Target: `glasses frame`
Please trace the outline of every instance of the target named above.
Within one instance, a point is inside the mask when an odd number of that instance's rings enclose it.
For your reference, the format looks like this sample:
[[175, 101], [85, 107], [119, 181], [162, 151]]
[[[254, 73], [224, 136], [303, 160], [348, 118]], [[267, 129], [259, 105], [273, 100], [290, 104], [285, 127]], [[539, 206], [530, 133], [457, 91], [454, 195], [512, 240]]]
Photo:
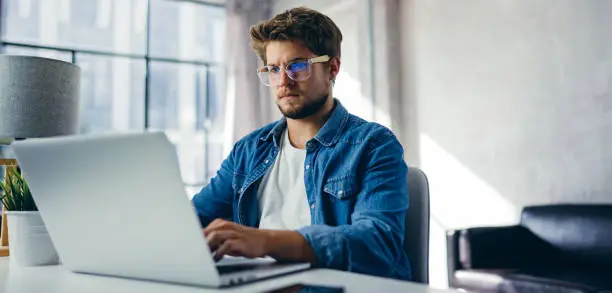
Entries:
[[308, 62], [308, 77], [298, 80], [292, 77], [289, 72], [288, 66], [292, 65], [293, 63], [286, 64], [285, 66], [274, 66], [268, 65], [261, 67], [257, 69], [257, 74], [259, 78], [260, 82], [266, 86], [271, 86], [272, 83], [267, 83], [263, 80], [269, 79], [262, 77], [262, 74], [266, 72], [264, 69], [268, 69], [271, 67], [276, 67], [282, 70], [291, 80], [296, 81], [303, 81], [308, 80], [311, 76], [311, 68], [312, 64], [328, 62], [331, 58], [327, 55], [324, 55], [316, 57], [311, 58], [304, 60]]

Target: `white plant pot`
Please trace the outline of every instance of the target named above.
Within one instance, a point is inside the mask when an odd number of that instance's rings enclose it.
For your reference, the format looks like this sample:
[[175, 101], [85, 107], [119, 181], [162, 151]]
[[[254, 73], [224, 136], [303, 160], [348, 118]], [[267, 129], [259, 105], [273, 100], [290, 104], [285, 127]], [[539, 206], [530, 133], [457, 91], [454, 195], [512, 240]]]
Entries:
[[59, 264], [59, 258], [40, 215], [38, 211], [5, 211], [7, 218], [9, 241], [9, 251], [11, 264], [22, 266], [31, 266], [54, 265]]

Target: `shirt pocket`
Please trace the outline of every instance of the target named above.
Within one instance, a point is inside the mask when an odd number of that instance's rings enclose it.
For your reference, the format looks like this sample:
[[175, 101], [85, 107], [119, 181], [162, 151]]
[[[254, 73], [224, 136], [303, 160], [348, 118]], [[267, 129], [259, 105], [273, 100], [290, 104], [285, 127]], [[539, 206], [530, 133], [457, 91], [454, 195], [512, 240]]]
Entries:
[[346, 176], [335, 177], [327, 179], [324, 184], [323, 189], [324, 192], [330, 195], [334, 198], [340, 200], [346, 200], [354, 197], [358, 191], [356, 181], [354, 176], [350, 175], [344, 175]]

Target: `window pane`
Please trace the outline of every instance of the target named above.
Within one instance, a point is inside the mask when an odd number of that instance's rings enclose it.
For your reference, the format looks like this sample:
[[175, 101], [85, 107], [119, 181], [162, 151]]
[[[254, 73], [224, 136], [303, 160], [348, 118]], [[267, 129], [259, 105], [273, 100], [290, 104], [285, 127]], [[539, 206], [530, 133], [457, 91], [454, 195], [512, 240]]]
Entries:
[[183, 178], [188, 184], [196, 185], [193, 189], [205, 183], [221, 164], [220, 155], [223, 149], [223, 105], [222, 81], [224, 76], [221, 70], [188, 64], [181, 64], [165, 62], [151, 62], [150, 69], [150, 99], [149, 108], [150, 128], [165, 131], [177, 148]]
[[143, 60], [135, 60], [119, 57], [111, 57], [83, 54], [78, 54], [77, 63], [81, 68], [82, 77], [81, 84], [81, 132], [85, 133], [92, 132], [103, 132], [117, 130], [121, 131], [144, 128], [144, 89], [145, 65]]
[[[149, 103], [149, 126], [156, 129], [179, 129], [179, 105], [181, 98], [189, 99], [193, 94], [194, 86], [193, 81], [193, 77], [181, 81], [181, 68], [184, 76], [193, 74], [193, 66], [161, 62], [151, 62], [150, 66]], [[180, 118], [187, 119], [188, 114]], [[181, 89], [181, 84], [187, 85]], [[188, 111], [193, 110], [186, 106]]]
[[137, 53], [144, 54], [145, 50], [146, 30], [146, 0], [3, 0], [5, 24], [3, 39], [7, 41], [42, 45], [125, 53]]
[[41, 0], [2, 0], [2, 18], [3, 24], [2, 39], [6, 41], [15, 41], [32, 42], [40, 39], [40, 24], [41, 14], [40, 12]]
[[205, 182], [208, 182], [215, 174], [219, 168], [224, 158], [223, 154], [223, 150], [224, 148], [223, 144], [224, 138], [221, 134], [209, 134], [207, 143], [206, 156], [206, 174]]
[[69, 53], [53, 50], [36, 49], [25, 47], [12, 46], [8, 45], [4, 47], [4, 53], [12, 55], [17, 55], [36, 56], [54, 59], [61, 60], [67, 62], [72, 62], [72, 55]]
[[220, 134], [223, 132], [224, 128], [223, 109], [224, 111], [224, 94], [223, 90], [224, 86], [224, 71], [219, 67], [210, 67], [205, 70], [198, 71], [198, 80], [196, 96], [196, 129], [203, 130]]
[[225, 122], [224, 118], [225, 102], [225, 94], [224, 90], [225, 72], [221, 67], [210, 67], [207, 72], [206, 87], [206, 101], [203, 106], [198, 108], [200, 112], [197, 117], [202, 121], [198, 125], [200, 130], [207, 130], [205, 160], [205, 174], [204, 182], [208, 182], [211, 177], [214, 176], [217, 170], [220, 166], [223, 159], [223, 145], [225, 134]]
[[151, 56], [188, 60], [197, 60], [222, 62], [224, 58], [226, 9], [221, 7], [189, 2], [162, 0], [151, 0], [151, 33], [150, 52]]
[[165, 62], [150, 62], [150, 87], [149, 118], [151, 128], [166, 130], [201, 131], [205, 130], [223, 132], [223, 121], [222, 116], [224, 105], [223, 93], [224, 79], [223, 71], [215, 67], [209, 68], [203, 66]]
[[206, 145], [205, 140], [206, 134], [203, 132], [180, 131], [174, 130], [165, 131], [171, 142], [175, 144], [179, 161], [179, 164], [183, 180], [186, 184], [194, 186], [201, 186], [206, 179], [205, 171], [206, 161], [205, 163]]

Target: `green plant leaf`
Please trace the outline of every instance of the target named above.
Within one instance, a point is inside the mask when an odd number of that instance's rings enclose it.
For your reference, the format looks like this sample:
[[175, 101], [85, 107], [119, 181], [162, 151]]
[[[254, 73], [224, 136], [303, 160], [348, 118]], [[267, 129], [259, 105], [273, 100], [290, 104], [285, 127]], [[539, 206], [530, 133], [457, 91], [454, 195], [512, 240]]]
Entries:
[[6, 209], [11, 209], [12, 207], [10, 201], [10, 195], [8, 191], [7, 185], [1, 180], [0, 181], [0, 198], [2, 202], [2, 204], [5, 208]]
[[26, 192], [24, 188], [24, 181], [20, 174], [18, 175], [17, 176], [17, 171], [15, 176], [18, 193], [21, 198], [21, 210], [25, 210], [27, 207], [28, 198]]
[[4, 193], [3, 202], [4, 205], [7, 210], [15, 210], [15, 205], [14, 200], [11, 194], [11, 191], [10, 186], [7, 186], [5, 185]]
[[23, 201], [23, 197], [19, 187], [18, 185], [18, 181], [15, 175], [11, 175], [12, 182], [11, 189], [11, 194], [13, 197], [15, 204], [16, 211], [17, 210], [22, 210]]
[[1, 183], [0, 187], [3, 191], [0, 195], [3, 204], [7, 210], [20, 211], [36, 211], [37, 207], [31, 194], [30, 188], [22, 174], [15, 168], [8, 172], [5, 184]]
[[10, 183], [11, 185], [9, 186], [10, 190], [10, 193], [9, 193], [12, 205], [14, 209], [15, 210], [19, 210], [19, 194], [16, 188], [14, 180], [11, 177]]
[[27, 182], [23, 176], [22, 177], [22, 184], [23, 192], [25, 199], [25, 209], [28, 210], [33, 211], [37, 211], [37, 207], [31, 193], [31, 191]]

